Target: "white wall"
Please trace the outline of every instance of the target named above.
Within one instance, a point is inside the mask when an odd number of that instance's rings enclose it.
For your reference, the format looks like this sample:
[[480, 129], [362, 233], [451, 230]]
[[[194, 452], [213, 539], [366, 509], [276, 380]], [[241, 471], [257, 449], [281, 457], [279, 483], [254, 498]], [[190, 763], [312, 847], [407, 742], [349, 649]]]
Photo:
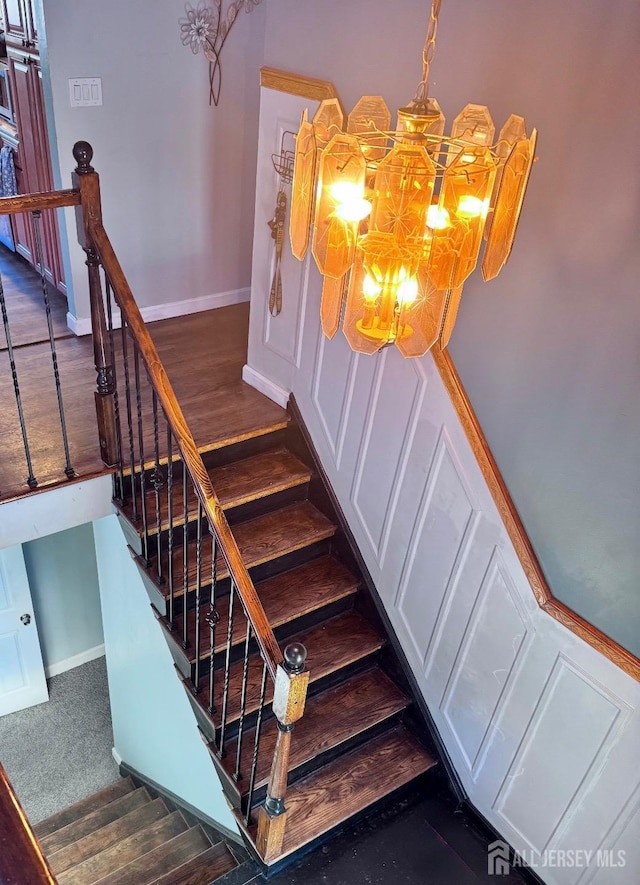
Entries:
[[[60, 180], [67, 187], [74, 164], [71, 152], [75, 140], [88, 140], [95, 149], [94, 165], [101, 177], [105, 226], [140, 306], [164, 304], [242, 289], [249, 285], [257, 115], [264, 20], [264, 6], [238, 20], [222, 53], [223, 83], [219, 107], [208, 106], [208, 64], [202, 55], [195, 57], [180, 41], [179, 19], [184, 15], [183, 4], [162, 0], [152, 3], [141, 0], [43, 0], [52, 107]], [[77, 243], [73, 213], [67, 209], [67, 230], [71, 248], [72, 284], [77, 318], [89, 317], [86, 271]], [[104, 106], [72, 109], [69, 105], [68, 77], [101, 76]]]
[[50, 676], [104, 654], [97, 569], [92, 527], [90, 523], [23, 544], [24, 558], [46, 672]]
[[139, 772], [170, 791], [228, 829], [238, 831], [224, 796], [209, 753], [199, 736], [192, 708], [176, 675], [171, 654], [152, 611], [141, 577], [128, 551], [126, 542], [116, 516], [112, 515], [96, 522], [94, 529], [104, 630], [115, 752], [119, 758]]
[[354, 354], [340, 333], [330, 342], [321, 335], [319, 317], [321, 279], [307, 256], [304, 266], [286, 265], [283, 283], [287, 312], [271, 322], [265, 309], [264, 279], [269, 277], [272, 251], [259, 209], [274, 197], [274, 175], [262, 157], [276, 148], [281, 129], [297, 119], [305, 100], [264, 89], [261, 107], [249, 365], [270, 384], [293, 391], [317, 450], [442, 737], [473, 804], [516, 849], [535, 862], [554, 849], [625, 849], [627, 866], [618, 880], [609, 869], [539, 868], [535, 871], [550, 885], [632, 883], [640, 877], [640, 774], [636, 763], [640, 736], [640, 685], [539, 608], [457, 416], [431, 357], [405, 361], [393, 347], [373, 358]]
[[[499, 128], [512, 111], [540, 130], [538, 153], [512, 257], [498, 279], [485, 285], [478, 271], [468, 280], [450, 350], [478, 417], [555, 596], [636, 654], [640, 654], [640, 509], [640, 461], [637, 457], [640, 430], [638, 342], [640, 338], [639, 168], [635, 158], [640, 137], [636, 95], [640, 72], [640, 4], [635, 0], [563, 0], [447, 0], [442, 5], [431, 87], [450, 122], [468, 101], [488, 105]], [[429, 4], [421, 0], [311, 3], [298, 0], [269, 0], [265, 48], [265, 64], [333, 81], [347, 111], [362, 94], [382, 94], [393, 110], [412, 97], [418, 77]]]

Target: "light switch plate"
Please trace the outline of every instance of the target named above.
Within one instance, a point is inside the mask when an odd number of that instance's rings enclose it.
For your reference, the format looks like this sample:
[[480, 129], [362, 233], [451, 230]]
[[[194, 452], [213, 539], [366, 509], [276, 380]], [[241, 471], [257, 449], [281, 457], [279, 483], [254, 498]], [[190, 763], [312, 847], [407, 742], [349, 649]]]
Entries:
[[102, 83], [101, 78], [94, 77], [92, 78], [77, 78], [69, 79], [70, 107], [78, 107], [102, 106]]

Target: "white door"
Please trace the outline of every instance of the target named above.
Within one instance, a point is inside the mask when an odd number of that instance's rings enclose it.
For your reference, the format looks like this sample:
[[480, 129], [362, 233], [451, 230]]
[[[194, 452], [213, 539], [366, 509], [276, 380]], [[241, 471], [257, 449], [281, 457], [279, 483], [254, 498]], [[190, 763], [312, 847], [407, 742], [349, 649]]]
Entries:
[[0, 551], [0, 716], [47, 701], [48, 693], [42, 657], [21, 544]]

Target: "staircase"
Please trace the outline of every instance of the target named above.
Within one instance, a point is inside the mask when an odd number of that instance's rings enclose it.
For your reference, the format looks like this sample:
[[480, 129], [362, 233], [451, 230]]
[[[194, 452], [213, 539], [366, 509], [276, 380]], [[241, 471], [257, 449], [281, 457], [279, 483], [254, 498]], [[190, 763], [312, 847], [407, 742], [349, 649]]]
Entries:
[[[271, 707], [273, 684], [263, 685], [263, 662], [255, 642], [247, 642], [247, 618], [236, 601], [230, 623], [230, 574], [220, 553], [216, 562], [213, 715], [210, 709], [211, 622], [209, 618], [213, 545], [203, 545], [202, 508], [190, 507], [185, 521], [181, 462], [176, 459], [163, 477], [158, 511], [152, 465], [141, 482], [141, 473], [134, 474], [136, 516], [130, 494], [116, 504], [120, 520], [211, 755], [248, 846], [269, 871], [294, 858], [341, 825], [427, 772], [435, 762], [424, 746], [410, 697], [391, 675], [400, 671], [323, 483], [313, 466], [313, 457], [292, 415], [283, 412], [281, 426], [257, 427], [250, 438], [235, 439], [231, 420], [229, 438], [202, 458], [276, 640], [282, 648], [292, 639], [306, 648], [309, 685], [304, 714], [293, 729], [286, 773], [286, 831], [277, 855], [265, 859], [259, 848], [257, 810], [267, 797], [268, 784], [281, 729]], [[141, 501], [143, 483], [145, 487], [147, 534], [145, 538]], [[221, 741], [220, 712], [224, 707], [227, 692], [224, 734]], [[169, 514], [167, 487], [173, 489], [172, 519]], [[255, 752], [255, 776], [249, 777]]]
[[138, 788], [127, 778], [35, 825], [33, 829], [58, 885], [186, 885], [211, 885], [215, 882], [223, 883], [225, 875], [239, 866], [238, 860], [223, 841], [214, 842], [199, 825], [191, 826], [180, 811], [171, 811], [160, 797], [153, 799], [145, 787]]
[[[190, 366], [189, 383], [181, 385], [182, 404], [206, 403], [198, 421], [188, 422], [102, 224], [99, 182], [88, 143], [77, 143], [73, 189], [30, 198], [30, 208], [78, 206], [79, 237], [87, 258], [96, 382], [95, 403], [101, 459], [113, 472], [114, 501], [127, 539], [196, 716], [196, 720], [248, 848], [267, 874], [294, 860], [339, 827], [429, 772], [435, 763], [424, 724], [414, 709], [407, 683], [338, 512], [299, 426], [289, 414], [237, 379], [229, 380], [221, 363], [205, 371], [185, 342], [175, 344], [182, 362]], [[229, 858], [177, 812], [164, 814], [129, 833], [128, 821], [163, 809], [142, 792], [130, 788], [125, 796], [99, 796], [36, 828], [61, 883], [201, 882], [209, 875], [179, 869], [206, 856]], [[177, 878], [161, 878], [161, 870], [178, 866]], [[120, 804], [142, 803], [111, 819]], [[6, 211], [23, 211], [24, 205], [17, 197]]]

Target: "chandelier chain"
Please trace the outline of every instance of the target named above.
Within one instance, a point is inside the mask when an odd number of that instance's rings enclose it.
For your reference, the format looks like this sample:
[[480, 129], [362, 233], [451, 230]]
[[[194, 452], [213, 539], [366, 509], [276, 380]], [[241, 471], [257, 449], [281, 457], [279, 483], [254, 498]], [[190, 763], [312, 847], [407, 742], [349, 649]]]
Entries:
[[430, 66], [434, 56], [439, 14], [441, 5], [441, 0], [433, 0], [431, 7], [428, 27], [422, 55], [423, 63], [422, 79], [417, 88], [415, 99], [417, 101], [425, 101], [428, 94], [428, 81]]

